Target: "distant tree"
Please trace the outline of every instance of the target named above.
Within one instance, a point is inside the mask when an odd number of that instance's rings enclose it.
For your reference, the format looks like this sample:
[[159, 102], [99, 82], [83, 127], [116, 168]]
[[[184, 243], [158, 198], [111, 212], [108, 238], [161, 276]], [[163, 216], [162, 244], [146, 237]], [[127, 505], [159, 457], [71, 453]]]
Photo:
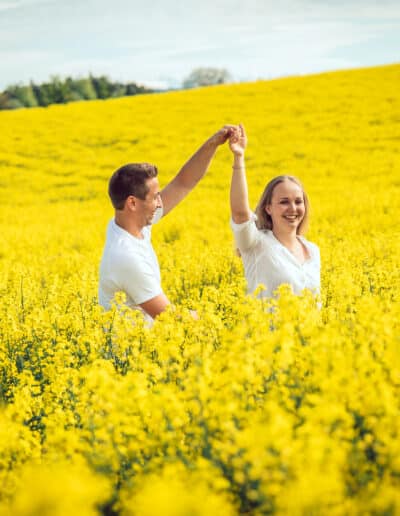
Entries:
[[11, 95], [9, 91], [6, 90], [0, 94], [0, 109], [4, 110], [5, 109], [15, 109], [20, 108], [25, 106], [21, 103], [21, 101]]
[[83, 79], [79, 79], [73, 82], [73, 90], [81, 99], [88, 100], [92, 100], [97, 98], [97, 94], [92, 82], [90, 78], [85, 78]]
[[10, 98], [10, 97], [7, 91], [3, 91], [5, 92], [0, 93], [0, 109], [11, 109], [8, 105]]
[[49, 84], [49, 88], [50, 94], [52, 101], [51, 103], [57, 103], [59, 104], [68, 102], [69, 93], [68, 88], [66, 81], [62, 81], [58, 76], [53, 76]]
[[31, 85], [38, 102], [39, 106], [45, 107], [49, 105], [51, 102], [49, 94], [48, 89], [45, 85], [37, 85], [33, 82]]
[[27, 86], [17, 85], [12, 85], [7, 88], [6, 92], [4, 92], [8, 94], [8, 103], [9, 109], [13, 109], [16, 107], [34, 107], [38, 105], [38, 102], [33, 89], [31, 85]]
[[10, 98], [7, 103], [7, 109], [16, 109], [25, 107], [20, 100], [19, 100], [15, 98]]
[[229, 82], [231, 79], [229, 72], [225, 69], [215, 68], [210, 67], [208, 68], [197, 68], [192, 71], [189, 75], [183, 82], [183, 88], [190, 88], [206, 86], [221, 84]]
[[121, 83], [114, 83], [112, 84], [111, 93], [111, 97], [118, 97], [125, 96], [126, 94], [127, 89], [126, 85], [125, 85]]
[[135, 83], [128, 83], [126, 86], [126, 95], [134, 95], [142, 93], [144, 93], [147, 91], [146, 87], [139, 85]]
[[44, 106], [45, 107], [51, 104], [58, 103], [63, 103], [68, 102], [68, 89], [66, 83], [61, 81], [57, 76], [53, 76], [50, 82], [44, 83], [38, 86], [33, 84], [33, 88], [37, 99], [40, 106]]
[[84, 100], [80, 92], [78, 91], [77, 90], [75, 85], [76, 81], [70, 77], [67, 77], [65, 81], [66, 87], [67, 98], [67, 102], [72, 101]]
[[90, 76], [90, 79], [94, 88], [95, 89], [97, 98], [104, 99], [109, 97], [111, 93], [111, 88], [112, 84], [106, 76], [94, 77]]

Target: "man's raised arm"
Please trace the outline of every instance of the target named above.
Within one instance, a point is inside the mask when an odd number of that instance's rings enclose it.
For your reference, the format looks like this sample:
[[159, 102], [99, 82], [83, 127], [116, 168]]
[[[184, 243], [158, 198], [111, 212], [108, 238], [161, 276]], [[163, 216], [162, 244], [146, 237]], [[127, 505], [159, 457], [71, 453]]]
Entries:
[[231, 125], [226, 125], [207, 140], [184, 165], [172, 181], [161, 191], [161, 195], [163, 206], [163, 214], [165, 215], [175, 207], [194, 187], [205, 174], [216, 151], [219, 145], [225, 143], [230, 136], [235, 126]]

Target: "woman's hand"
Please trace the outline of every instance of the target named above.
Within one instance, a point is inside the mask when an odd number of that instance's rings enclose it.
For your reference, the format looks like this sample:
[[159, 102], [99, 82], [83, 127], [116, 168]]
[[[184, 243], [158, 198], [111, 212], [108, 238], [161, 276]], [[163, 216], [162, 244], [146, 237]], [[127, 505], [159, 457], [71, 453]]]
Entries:
[[229, 145], [231, 150], [235, 156], [244, 156], [246, 145], [247, 147], [247, 137], [243, 125], [239, 123], [239, 126], [237, 126], [233, 129], [231, 134], [229, 138]]

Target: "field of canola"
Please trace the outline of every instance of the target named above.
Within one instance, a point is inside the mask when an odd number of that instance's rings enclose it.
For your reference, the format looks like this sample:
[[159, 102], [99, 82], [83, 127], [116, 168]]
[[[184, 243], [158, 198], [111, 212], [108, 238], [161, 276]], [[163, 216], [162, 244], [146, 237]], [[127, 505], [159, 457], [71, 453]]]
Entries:
[[[0, 514], [54, 516], [105, 514], [156, 516], [260, 514], [400, 514], [400, 311], [399, 307], [400, 107], [400, 65], [384, 67], [186, 91], [0, 113], [0, 215]], [[322, 310], [317, 310], [309, 296], [296, 298], [283, 288], [275, 312], [246, 294], [241, 260], [235, 255], [229, 223], [230, 151], [221, 146], [206, 177], [182, 204], [153, 229], [154, 245], [159, 257], [164, 290], [177, 309], [161, 316], [149, 331], [134, 314], [102, 313], [97, 304], [97, 271], [107, 224], [113, 213], [106, 193], [108, 178], [117, 167], [132, 160], [156, 162], [163, 186], [202, 142], [224, 123], [244, 123], [249, 136], [247, 167], [251, 202], [254, 207], [267, 180], [286, 171], [301, 178], [311, 199], [312, 215], [308, 238], [320, 246], [322, 261]], [[195, 322], [188, 313], [196, 307], [201, 319]]]

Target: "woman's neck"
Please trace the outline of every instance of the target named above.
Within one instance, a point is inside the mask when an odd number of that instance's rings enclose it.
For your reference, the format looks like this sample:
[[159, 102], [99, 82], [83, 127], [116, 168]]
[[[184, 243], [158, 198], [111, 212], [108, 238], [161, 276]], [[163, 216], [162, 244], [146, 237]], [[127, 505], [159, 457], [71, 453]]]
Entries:
[[285, 246], [289, 248], [291, 248], [294, 246], [298, 245], [298, 240], [297, 235], [295, 227], [292, 231], [281, 231], [273, 229], [272, 231], [275, 237]]

